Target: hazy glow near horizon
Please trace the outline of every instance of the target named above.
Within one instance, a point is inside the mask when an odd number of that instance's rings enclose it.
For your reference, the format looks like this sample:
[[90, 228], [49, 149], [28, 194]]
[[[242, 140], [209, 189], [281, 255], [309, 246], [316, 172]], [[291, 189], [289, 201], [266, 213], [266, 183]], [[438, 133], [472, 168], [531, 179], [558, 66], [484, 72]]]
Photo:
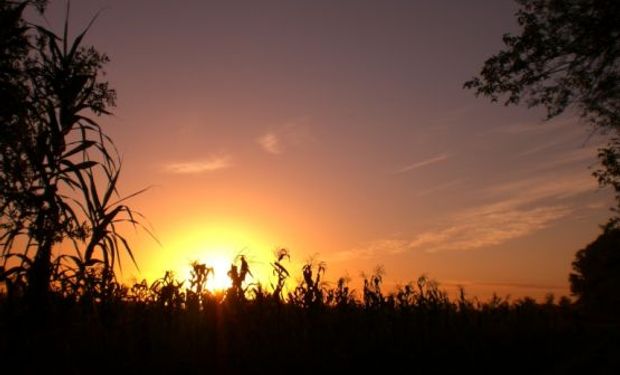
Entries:
[[[610, 193], [598, 190], [591, 172], [600, 140], [568, 114], [550, 123], [542, 123], [539, 111], [490, 103], [462, 89], [462, 83], [478, 72], [483, 61], [500, 48], [502, 34], [515, 29], [513, 0], [453, 2], [369, 1], [330, 1], [294, 2], [281, 0], [226, 2], [89, 0], [72, 3], [71, 31], [78, 32], [99, 9], [105, 9], [90, 31], [86, 40], [111, 57], [106, 76], [118, 93], [118, 108], [101, 122], [124, 156], [121, 193], [131, 193], [151, 184], [155, 187], [130, 202], [151, 221], [162, 246], [144, 236], [131, 237], [141, 275], [153, 281], [170, 268], [181, 278], [188, 276], [191, 262], [196, 260], [217, 268], [212, 288], [226, 288], [229, 265], [239, 253], [248, 256], [255, 280], [269, 286], [274, 250], [284, 247], [291, 251], [291, 271], [299, 272], [299, 266], [311, 257], [328, 262], [327, 281], [348, 273], [354, 281], [380, 263], [386, 268], [386, 287], [407, 283], [424, 273], [447, 286], [464, 285], [471, 294], [486, 296], [494, 290], [501, 294], [542, 296], [547, 292], [568, 294], [568, 275], [575, 252], [594, 239], [609, 214]], [[52, 1], [48, 17], [51, 27], [61, 28], [65, 3]]]

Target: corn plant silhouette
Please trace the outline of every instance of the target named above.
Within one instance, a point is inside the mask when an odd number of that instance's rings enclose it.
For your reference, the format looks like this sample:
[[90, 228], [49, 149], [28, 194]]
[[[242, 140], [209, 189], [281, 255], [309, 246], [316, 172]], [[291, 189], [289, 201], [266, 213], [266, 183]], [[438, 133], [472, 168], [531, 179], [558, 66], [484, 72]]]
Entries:
[[282, 293], [286, 280], [290, 275], [287, 269], [282, 265], [282, 261], [286, 258], [286, 259], [290, 260], [290, 255], [287, 249], [281, 248], [276, 253], [276, 260], [271, 264], [273, 268], [273, 275], [277, 277], [276, 285], [272, 285], [273, 292], [272, 295], [273, 299], [279, 302], [282, 301]]
[[185, 281], [179, 281], [175, 279], [174, 272], [170, 271], [166, 271], [163, 277], [154, 281], [150, 288], [160, 306], [167, 308], [169, 310], [179, 309], [183, 306], [185, 294], [182, 291], [182, 287]]
[[385, 302], [385, 298], [382, 293], [381, 289], [381, 285], [383, 281], [384, 270], [383, 267], [377, 267], [374, 272], [374, 273], [369, 276], [362, 274], [364, 280], [363, 293], [363, 300], [364, 304], [367, 309], [377, 309], [381, 307]]
[[189, 286], [186, 290], [186, 305], [188, 309], [198, 310], [202, 309], [203, 302], [207, 296], [208, 292], [207, 287], [209, 276], [214, 274], [214, 270], [213, 267], [209, 267], [205, 264], [195, 261], [191, 263], [191, 269], [190, 273]]
[[335, 288], [328, 291], [327, 296], [327, 303], [341, 309], [347, 309], [351, 308], [356, 307], [357, 303], [355, 296], [355, 290], [350, 289], [349, 285], [350, 279], [349, 277], [340, 277], [337, 281]]
[[289, 299], [295, 304], [308, 308], [318, 308], [323, 306], [325, 302], [325, 296], [322, 279], [326, 271], [326, 265], [323, 261], [316, 264], [311, 258], [302, 268], [302, 280], [292, 293], [289, 294]]
[[[53, 248], [63, 242], [72, 242], [77, 255], [73, 257], [61, 257], [58, 261], [67, 261], [78, 270], [72, 276], [77, 284], [97, 274], [107, 281], [114, 280], [114, 266], [120, 265], [119, 258], [121, 250], [126, 251], [135, 265], [132, 251], [126, 240], [116, 229], [121, 221], [139, 225], [135, 213], [118, 198], [117, 186], [121, 162], [113, 143], [92, 116], [110, 115], [109, 108], [115, 105], [116, 92], [102, 78], [109, 57], [81, 43], [96, 17], [73, 41], [69, 36], [69, 4], [62, 34], [58, 36], [47, 28], [25, 22], [22, 15], [28, 5], [35, 4], [42, 13], [45, 9], [46, 1], [17, 3], [2, 1], [0, 18], [9, 21], [2, 25], [3, 35], [10, 35], [13, 42], [5, 46], [11, 52], [6, 57], [12, 67], [11, 76], [2, 75], [3, 98], [8, 95], [5, 89], [16, 96], [12, 99], [13, 111], [1, 113], [3, 126], [0, 142], [1, 159], [0, 168], [0, 207], [3, 219], [0, 228], [0, 244], [4, 261], [3, 279], [10, 280], [13, 290], [23, 279], [27, 281], [26, 292], [32, 302], [45, 302], [54, 276]], [[16, 238], [26, 237], [25, 246], [18, 248]], [[99, 178], [106, 182], [102, 192], [96, 182]], [[87, 269], [99, 266], [103, 268], [100, 273]], [[9, 260], [17, 260], [18, 265], [8, 266]], [[60, 277], [66, 279], [69, 273], [62, 271]]]
[[231, 301], [245, 301], [246, 297], [245, 294], [246, 290], [243, 285], [245, 282], [247, 276], [253, 276], [249, 268], [249, 265], [244, 255], [240, 255], [236, 257], [235, 262], [231, 264], [231, 268], [228, 272], [228, 276], [230, 277], [232, 284], [228, 290], [226, 294], [226, 298]]

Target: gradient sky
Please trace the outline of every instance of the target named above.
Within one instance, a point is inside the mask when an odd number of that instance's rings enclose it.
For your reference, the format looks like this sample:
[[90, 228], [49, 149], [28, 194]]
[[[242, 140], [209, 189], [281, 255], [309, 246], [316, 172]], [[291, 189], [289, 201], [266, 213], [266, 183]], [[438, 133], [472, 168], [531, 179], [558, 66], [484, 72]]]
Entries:
[[[239, 251], [248, 254], [254, 268], [267, 275], [269, 256], [278, 246], [290, 249], [296, 267], [311, 256], [327, 262], [330, 281], [346, 273], [356, 282], [361, 272], [385, 266], [387, 287], [413, 280], [425, 272], [448, 289], [462, 283], [470, 293], [483, 297], [495, 290], [501, 295], [542, 297], [545, 293], [568, 294], [568, 273], [575, 252], [593, 240], [610, 213], [611, 192], [599, 189], [591, 174], [600, 140], [570, 114], [544, 124], [542, 111], [494, 104], [461, 88], [464, 81], [476, 74], [485, 60], [501, 48], [501, 34], [516, 30], [513, 1], [233, 1], [80, 0], [71, 2], [71, 30], [77, 34], [99, 10], [103, 10], [86, 40], [111, 57], [106, 76], [119, 94], [115, 116], [100, 120], [124, 156], [121, 192], [127, 194], [147, 186], [154, 186], [131, 203], [151, 221], [161, 246], [142, 233], [131, 237], [142, 273], [125, 267], [124, 276], [155, 278], [169, 267], [182, 274], [193, 259], [226, 265]], [[46, 19], [55, 30], [61, 30], [65, 1], [53, 1]]]

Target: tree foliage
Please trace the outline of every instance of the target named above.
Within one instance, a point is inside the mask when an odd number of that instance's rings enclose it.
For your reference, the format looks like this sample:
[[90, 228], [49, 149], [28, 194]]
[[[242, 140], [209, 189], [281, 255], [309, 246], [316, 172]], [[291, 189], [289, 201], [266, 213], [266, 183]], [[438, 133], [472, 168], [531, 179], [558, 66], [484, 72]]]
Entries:
[[[516, 0], [520, 7], [515, 15], [520, 29], [520, 35], [505, 34], [503, 38], [506, 48], [485, 61], [479, 76], [465, 83], [465, 88], [474, 89], [477, 95], [489, 96], [492, 101], [503, 100], [505, 105], [518, 104], [524, 101], [528, 107], [544, 107], [548, 120], [570, 109], [577, 111], [581, 119], [597, 130], [612, 134], [606, 147], [599, 149], [598, 156], [603, 167], [593, 173], [602, 186], [610, 186], [615, 190], [617, 205], [614, 209], [619, 214], [620, 204], [620, 2], [613, 0]], [[620, 217], [616, 216], [609, 221], [603, 234], [585, 249], [579, 251], [573, 264], [575, 272], [570, 276], [571, 288], [581, 303], [591, 308], [616, 312], [619, 301], [616, 297], [620, 286], [618, 282], [618, 238]]]
[[600, 183], [615, 188], [620, 208], [620, 185], [614, 183], [619, 177], [617, 168], [613, 168], [620, 156], [617, 138], [620, 133], [620, 2], [613, 0], [516, 0], [520, 7], [516, 14], [516, 19], [520, 28], [520, 34], [516, 35], [508, 33], [503, 36], [505, 48], [484, 63], [479, 76], [465, 83], [465, 88], [474, 89], [476, 94], [488, 97], [493, 101], [501, 100], [507, 105], [525, 102], [528, 107], [545, 107], [548, 120], [570, 109], [576, 111], [582, 119], [598, 130], [612, 133], [616, 136], [599, 154], [603, 168], [595, 173]]
[[486, 61], [479, 76], [465, 83], [465, 87], [475, 89], [477, 94], [487, 96], [496, 101], [505, 94], [505, 104], [518, 104], [524, 99], [529, 107], [544, 106], [550, 119], [572, 106], [576, 106], [580, 111], [581, 116], [600, 127], [618, 129], [620, 112], [620, 3], [613, 0], [577, 0], [573, 1], [551, 0], [516, 0], [521, 7], [516, 14], [517, 21], [521, 29], [521, 35], [505, 34], [502, 39], [507, 48]]
[[606, 147], [599, 149], [598, 156], [603, 168], [599, 169], [593, 173], [598, 180], [601, 186], [612, 186], [615, 192], [616, 207], [612, 208], [612, 211], [615, 211], [615, 216], [610, 219], [606, 226], [607, 228], [614, 229], [612, 228], [620, 229], [620, 136], [616, 136], [611, 139]]

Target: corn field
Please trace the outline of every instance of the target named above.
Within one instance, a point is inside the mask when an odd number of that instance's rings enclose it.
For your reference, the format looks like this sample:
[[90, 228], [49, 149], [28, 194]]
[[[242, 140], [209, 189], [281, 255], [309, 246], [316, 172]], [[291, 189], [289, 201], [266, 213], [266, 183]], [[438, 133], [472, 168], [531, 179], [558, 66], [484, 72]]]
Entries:
[[162, 373], [296, 373], [369, 370], [380, 372], [404, 369], [409, 373], [454, 373], [459, 371], [490, 373], [567, 373], [571, 372], [606, 373], [619, 368], [620, 330], [617, 320], [589, 317], [566, 298], [555, 301], [551, 296], [541, 303], [529, 298], [513, 301], [495, 296], [487, 301], [466, 298], [463, 289], [459, 297], [452, 299], [434, 282], [424, 276], [386, 295], [382, 291], [382, 270], [364, 277], [362, 291], [351, 290], [347, 277], [340, 278], [332, 285], [324, 281], [326, 264], [308, 262], [302, 269], [303, 279], [285, 295], [282, 286], [289, 274], [284, 261], [290, 255], [282, 249], [271, 264], [278, 282], [270, 288], [246, 282], [251, 270], [245, 258], [240, 255], [230, 269], [231, 286], [227, 291], [213, 292], [207, 289], [214, 270], [206, 264], [192, 263], [191, 279], [179, 281], [171, 271], [151, 283], [144, 280], [133, 285], [122, 285], [99, 264], [80, 270], [57, 267], [53, 276], [51, 299], [46, 307], [32, 306], [21, 294], [20, 278], [11, 276], [4, 280], [5, 291], [0, 302], [0, 349], [7, 361], [18, 364], [20, 373], [38, 373], [48, 368], [69, 373], [149, 372]]

